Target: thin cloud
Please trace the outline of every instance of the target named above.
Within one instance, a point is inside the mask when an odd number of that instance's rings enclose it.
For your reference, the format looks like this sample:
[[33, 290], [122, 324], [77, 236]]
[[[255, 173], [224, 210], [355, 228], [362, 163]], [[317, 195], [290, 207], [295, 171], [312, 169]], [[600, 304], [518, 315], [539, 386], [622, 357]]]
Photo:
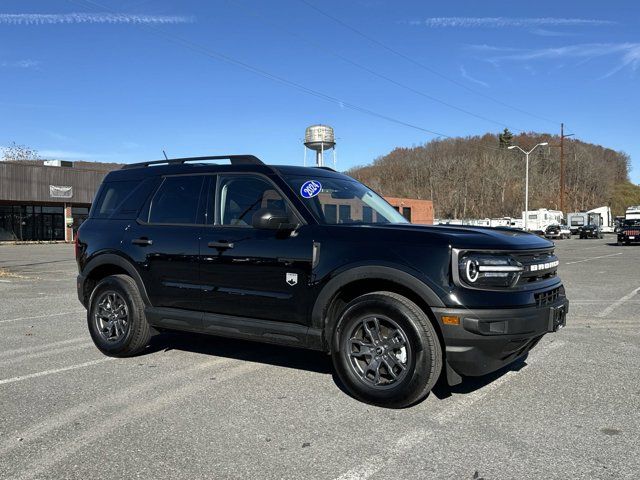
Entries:
[[0, 24], [9, 25], [35, 26], [46, 25], [83, 24], [170, 24], [191, 23], [194, 21], [193, 17], [183, 16], [166, 16], [144, 15], [120, 14], [101, 13], [97, 14], [78, 13], [58, 14], [14, 14], [0, 13]]
[[40, 62], [28, 59], [13, 61], [0, 61], [0, 68], [13, 68], [24, 69], [35, 68], [39, 66]]
[[517, 27], [571, 26], [598, 26], [615, 25], [616, 22], [606, 20], [594, 19], [572, 18], [560, 18], [550, 17], [528, 18], [488, 17], [434, 17], [421, 20], [415, 20], [407, 22], [411, 25], [433, 28], [494, 28]]
[[626, 68], [636, 71], [640, 66], [640, 43], [592, 43], [590, 44], [580, 44], [549, 48], [537, 49], [525, 49], [515, 50], [509, 47], [504, 48], [481, 45], [470, 46], [473, 50], [490, 54], [487, 60], [493, 63], [509, 61], [520, 62], [529, 62], [537, 60], [577, 59], [582, 63], [598, 57], [617, 57], [619, 63], [603, 77], [608, 77]]
[[462, 77], [471, 82], [488, 88], [489, 84], [485, 82], [475, 78], [468, 74], [465, 68], [461, 64], [460, 68], [460, 72], [462, 76]]
[[539, 28], [534, 29], [529, 32], [534, 35], [546, 37], [560, 37], [575, 36], [578, 34], [568, 32], [551, 30]]

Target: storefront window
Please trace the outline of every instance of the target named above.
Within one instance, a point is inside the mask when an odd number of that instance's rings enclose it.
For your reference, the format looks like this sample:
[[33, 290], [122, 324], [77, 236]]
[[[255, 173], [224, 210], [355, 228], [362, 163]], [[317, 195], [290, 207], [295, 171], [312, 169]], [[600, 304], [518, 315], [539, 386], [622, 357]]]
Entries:
[[64, 212], [64, 207], [60, 206], [37, 206], [28, 205], [14, 206], [0, 206], [0, 241], [9, 241], [22, 240], [26, 241], [51, 240], [65, 240]]

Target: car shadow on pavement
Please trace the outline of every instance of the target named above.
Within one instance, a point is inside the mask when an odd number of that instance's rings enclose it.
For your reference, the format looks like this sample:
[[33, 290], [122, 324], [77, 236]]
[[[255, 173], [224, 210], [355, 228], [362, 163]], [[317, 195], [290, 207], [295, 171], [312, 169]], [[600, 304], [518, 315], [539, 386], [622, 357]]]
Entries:
[[[228, 338], [217, 337], [202, 334], [181, 332], [165, 332], [153, 337], [151, 344], [142, 355], [177, 350], [234, 359], [308, 371], [322, 374], [331, 375], [336, 386], [344, 393], [351, 396], [334, 371], [330, 356], [322, 352]], [[479, 377], [463, 377], [462, 382], [454, 386], [448, 386], [444, 373], [442, 374], [433, 389], [432, 394], [440, 400], [445, 399], [455, 394], [469, 394], [488, 385], [512, 371], [519, 371], [527, 365], [525, 356], [514, 363], [492, 373]]]
[[173, 350], [178, 350], [214, 356], [267, 364], [271, 365], [310, 371], [325, 374], [331, 374], [333, 370], [330, 358], [327, 354], [315, 351], [228, 338], [217, 337], [203, 334], [176, 332], [164, 332], [152, 338], [150, 346], [141, 355]]
[[494, 372], [478, 377], [463, 377], [461, 383], [457, 385], [451, 386], [447, 385], [446, 377], [443, 373], [431, 392], [439, 399], [444, 399], [456, 394], [468, 394], [480, 389], [492, 383], [510, 372], [519, 371], [527, 366], [526, 360], [528, 356], [528, 354], [512, 363]]

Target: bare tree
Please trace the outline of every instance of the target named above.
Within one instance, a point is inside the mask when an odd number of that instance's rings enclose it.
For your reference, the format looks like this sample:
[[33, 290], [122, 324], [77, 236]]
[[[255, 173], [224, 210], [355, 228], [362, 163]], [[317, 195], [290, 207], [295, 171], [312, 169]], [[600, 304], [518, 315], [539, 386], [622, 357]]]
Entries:
[[[367, 166], [354, 168], [347, 172], [385, 195], [429, 199], [433, 200], [436, 217], [473, 218], [520, 216], [524, 203], [524, 183], [525, 169], [524, 160], [519, 152], [500, 147], [505, 144], [504, 131], [501, 136], [489, 134], [465, 138], [439, 139], [411, 148], [398, 148]], [[571, 211], [612, 204], [617, 185], [628, 182], [629, 158], [626, 154], [571, 138], [565, 145], [567, 208]], [[536, 150], [530, 159], [530, 208], [559, 208], [560, 191], [559, 178], [560, 167], [559, 154], [559, 138], [548, 134], [525, 133], [508, 138], [508, 142], [528, 148], [542, 141], [549, 142], [550, 148]]]
[[2, 159], [5, 161], [15, 161], [36, 160], [40, 158], [36, 150], [26, 146], [17, 144], [13, 141], [10, 146], [2, 148]]

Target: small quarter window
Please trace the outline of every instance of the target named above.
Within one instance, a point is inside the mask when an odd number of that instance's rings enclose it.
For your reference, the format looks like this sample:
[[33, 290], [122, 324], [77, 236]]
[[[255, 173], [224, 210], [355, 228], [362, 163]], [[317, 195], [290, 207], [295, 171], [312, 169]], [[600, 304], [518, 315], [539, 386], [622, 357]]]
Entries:
[[114, 214], [123, 203], [136, 188], [139, 183], [138, 181], [116, 181], [106, 183], [101, 191], [100, 198], [98, 198], [92, 210], [92, 216], [99, 218], [107, 218]]
[[149, 223], [174, 224], [191, 224], [202, 223], [198, 221], [198, 206], [204, 178], [203, 176], [176, 176], [174, 177], [166, 177], [154, 197], [151, 204], [149, 218]]

